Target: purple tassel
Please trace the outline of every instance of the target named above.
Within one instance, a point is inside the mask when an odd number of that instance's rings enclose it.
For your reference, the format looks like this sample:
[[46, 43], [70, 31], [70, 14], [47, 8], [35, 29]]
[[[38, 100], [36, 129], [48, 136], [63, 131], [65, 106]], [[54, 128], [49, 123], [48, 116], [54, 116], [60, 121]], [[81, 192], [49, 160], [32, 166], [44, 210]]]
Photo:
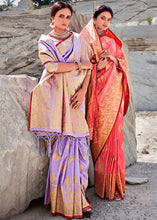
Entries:
[[47, 154], [49, 158], [51, 154], [51, 138], [48, 138], [47, 145], [48, 143]]
[[39, 154], [40, 157], [42, 157], [42, 153], [40, 147], [39, 140], [39, 136], [37, 136], [37, 147]]

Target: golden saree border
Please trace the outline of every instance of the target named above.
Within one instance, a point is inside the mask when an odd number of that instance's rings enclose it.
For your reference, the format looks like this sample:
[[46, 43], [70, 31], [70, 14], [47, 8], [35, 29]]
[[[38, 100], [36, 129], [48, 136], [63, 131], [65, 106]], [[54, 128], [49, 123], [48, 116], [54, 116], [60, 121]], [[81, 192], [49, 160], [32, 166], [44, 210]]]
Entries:
[[114, 198], [116, 191], [121, 194], [122, 200], [125, 196], [125, 168], [123, 171], [122, 169], [119, 173], [111, 174], [112, 173], [108, 174], [102, 173], [101, 174], [96, 171], [95, 170], [94, 175], [95, 189], [100, 198], [104, 199], [104, 197], [109, 200], [112, 201]]

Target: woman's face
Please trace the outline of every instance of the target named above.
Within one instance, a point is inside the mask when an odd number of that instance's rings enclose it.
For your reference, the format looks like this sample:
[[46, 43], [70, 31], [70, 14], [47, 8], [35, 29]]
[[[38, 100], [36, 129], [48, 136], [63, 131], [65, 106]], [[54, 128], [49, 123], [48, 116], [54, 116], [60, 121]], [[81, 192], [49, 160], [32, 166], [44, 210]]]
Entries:
[[112, 17], [110, 13], [111, 12], [105, 11], [101, 13], [101, 15], [100, 13], [96, 19], [94, 17], [94, 21], [96, 25], [98, 28], [98, 29], [105, 30], [109, 27], [110, 23], [111, 23]]
[[54, 20], [54, 27], [55, 25], [54, 30], [58, 33], [64, 33], [68, 27], [71, 19], [71, 14], [72, 16], [71, 12], [68, 8], [64, 8], [64, 9], [59, 10], [54, 17], [51, 17], [52, 20]]

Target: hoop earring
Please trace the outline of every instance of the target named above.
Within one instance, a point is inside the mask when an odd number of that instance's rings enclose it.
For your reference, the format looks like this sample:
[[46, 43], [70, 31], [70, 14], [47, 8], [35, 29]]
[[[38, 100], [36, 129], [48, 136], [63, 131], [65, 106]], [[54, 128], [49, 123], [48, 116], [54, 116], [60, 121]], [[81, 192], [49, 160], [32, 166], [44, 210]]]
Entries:
[[52, 31], [53, 30], [55, 26], [54, 24], [54, 20], [52, 19], [50, 24], [49, 27]]

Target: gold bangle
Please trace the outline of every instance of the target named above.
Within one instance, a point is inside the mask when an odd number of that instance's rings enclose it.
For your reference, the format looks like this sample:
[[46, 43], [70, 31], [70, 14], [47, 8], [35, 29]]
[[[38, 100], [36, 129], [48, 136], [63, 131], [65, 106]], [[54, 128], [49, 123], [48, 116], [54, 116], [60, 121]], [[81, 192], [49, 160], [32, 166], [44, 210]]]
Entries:
[[81, 71], [82, 70], [82, 66], [80, 62], [78, 61], [74, 62], [78, 65], [78, 70]]

